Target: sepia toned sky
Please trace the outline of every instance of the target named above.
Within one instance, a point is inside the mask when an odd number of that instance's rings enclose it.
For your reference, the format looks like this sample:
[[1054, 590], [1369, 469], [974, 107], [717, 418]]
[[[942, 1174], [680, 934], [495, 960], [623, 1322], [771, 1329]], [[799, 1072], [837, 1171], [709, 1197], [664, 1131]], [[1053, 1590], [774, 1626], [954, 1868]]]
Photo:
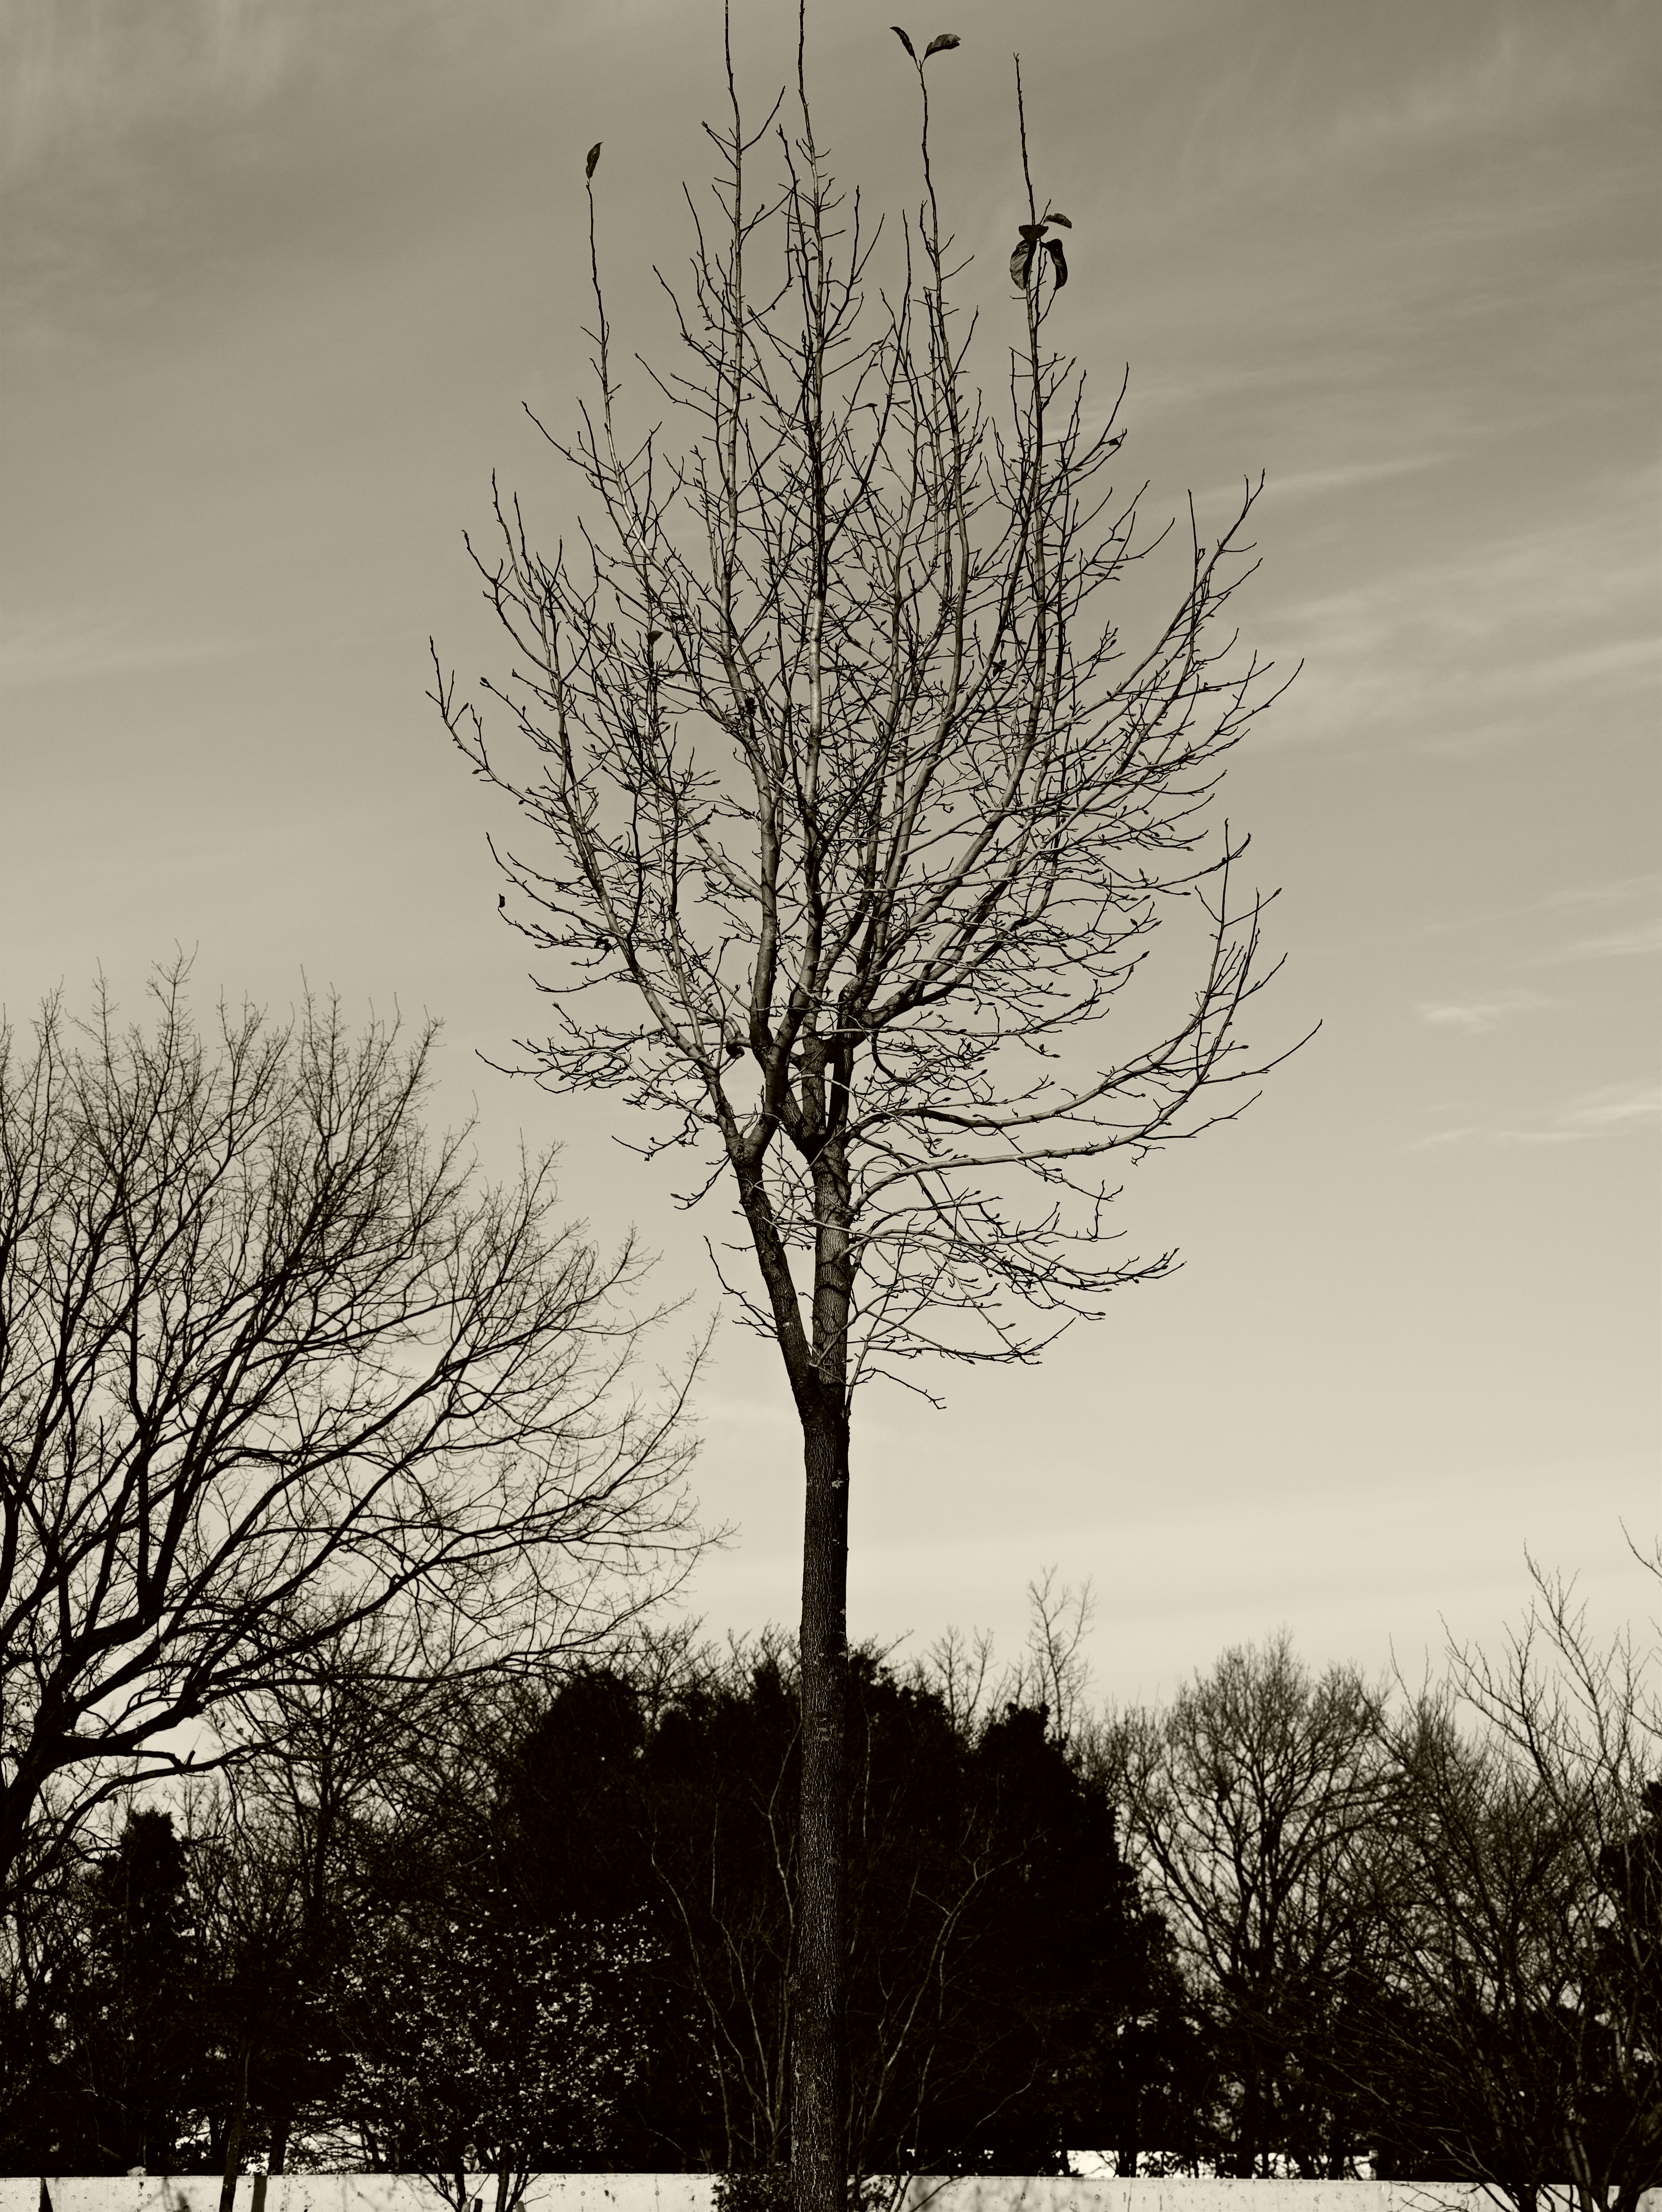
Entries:
[[[1134, 1246], [1183, 1249], [1177, 1278], [1122, 1297], [1031, 1372], [943, 1372], [944, 1412], [897, 1395], [864, 1401], [855, 1448], [851, 1627], [888, 1640], [981, 1623], [1017, 1640], [1030, 1576], [1094, 1581], [1096, 1680], [1111, 1695], [1152, 1693], [1234, 1641], [1287, 1624], [1308, 1656], [1417, 1666], [1444, 1633], [1489, 1637], [1523, 1602], [1527, 1554], [1576, 1574], [1601, 1622], [1662, 1611], [1624, 1546], [1658, 1530], [1659, 438], [1659, 15], [1616, 0], [1400, 0], [1387, 9], [1302, 0], [944, 0], [908, 27], [964, 41], [932, 67], [942, 182], [959, 244], [977, 256], [984, 370], [998, 380], [1018, 185], [1009, 54], [1021, 46], [1038, 186], [1075, 220], [1057, 331], [1105, 387], [1130, 363], [1127, 461], [1156, 511], [1220, 514], [1243, 475], [1265, 471], [1261, 573], [1240, 605], [1245, 636], [1301, 676], [1227, 778], [1286, 965], [1254, 1031], [1267, 1049], [1323, 1024], [1244, 1121], [1135, 1174], [1118, 1210]], [[721, 92], [713, 0], [6, 0], [4, 125], [0, 994], [15, 1019], [58, 983], [81, 1002], [99, 965], [136, 1011], [149, 963], [186, 947], [204, 1007], [220, 990], [286, 1007], [308, 979], [368, 1009], [444, 1018], [442, 1112], [478, 1111], [486, 1159], [557, 1138], [567, 1205], [610, 1239], [636, 1222], [681, 1312], [659, 1339], [670, 1362], [715, 1301], [698, 1221], [671, 1207], [681, 1179], [618, 1148], [606, 1101], [557, 1102], [481, 1064], [540, 1021], [484, 845], [493, 816], [423, 700], [429, 632], [468, 679], [496, 665], [460, 535], [485, 523], [493, 467], [553, 539], [571, 509], [520, 408], [565, 421], [587, 356], [581, 156], [592, 140], [620, 350], [663, 345], [654, 262], [672, 275], [687, 249], [681, 182], [705, 174], [698, 124]], [[701, 1391], [703, 1509], [735, 1532], [688, 1594], [714, 1630], [794, 1616], [798, 1485], [794, 1415], [764, 1347], [724, 1330]], [[916, 200], [911, 84], [885, 0], [820, 0], [809, 27], [822, 137], [873, 205]], [[764, 102], [786, 67], [793, 15], [776, 0], [740, 0], [740, 76]]]

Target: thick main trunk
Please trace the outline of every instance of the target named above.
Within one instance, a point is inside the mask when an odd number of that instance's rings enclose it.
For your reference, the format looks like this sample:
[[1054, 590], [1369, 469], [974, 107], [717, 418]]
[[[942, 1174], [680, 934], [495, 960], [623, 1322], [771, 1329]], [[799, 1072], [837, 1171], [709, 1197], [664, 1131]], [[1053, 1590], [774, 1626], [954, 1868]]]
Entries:
[[[804, 1437], [805, 1504], [800, 1658], [801, 1756], [795, 1940], [791, 2014], [791, 2193], [794, 2212], [845, 2212], [848, 2172], [845, 2017], [847, 1965], [846, 1600], [849, 1493], [848, 1338], [853, 1280], [850, 1192], [840, 1139], [821, 1144], [813, 1158], [816, 1222], [812, 1337], [807, 1333], [786, 1251], [762, 1180], [760, 1152], [736, 1152], [734, 1164]], [[803, 1047], [814, 1063], [816, 1114], [823, 1108], [824, 1052]]]
[[849, 1427], [840, 1407], [804, 1419], [806, 1492], [801, 1637], [801, 1757], [799, 1909], [793, 2052], [792, 2189], [794, 2212], [844, 2212], [847, 2180], [845, 2016], [846, 1989], [846, 1600], [849, 1486]]

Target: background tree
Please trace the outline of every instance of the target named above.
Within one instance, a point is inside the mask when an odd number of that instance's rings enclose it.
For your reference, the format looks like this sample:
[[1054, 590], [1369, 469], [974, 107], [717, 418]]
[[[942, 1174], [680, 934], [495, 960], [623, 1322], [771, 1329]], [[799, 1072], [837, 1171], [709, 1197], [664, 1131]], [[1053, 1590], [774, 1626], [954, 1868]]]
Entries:
[[218, 1724], [230, 1758], [210, 1785], [194, 1789], [187, 1803], [192, 1886], [216, 2033], [216, 2068], [204, 2086], [208, 2155], [230, 2187], [246, 2160], [258, 2154], [271, 2174], [283, 2173], [295, 2128], [313, 2146], [342, 2134], [346, 2048], [340, 2027], [344, 1989], [361, 1950], [365, 1923], [382, 1908], [386, 1862], [408, 1851], [456, 1765], [454, 1745], [480, 1688], [435, 1680], [414, 1672], [387, 1615], [353, 1620], [289, 1661], [283, 1676], [235, 1700]]
[[[517, 506], [498, 503], [499, 551], [479, 563], [514, 657], [500, 697], [532, 755], [524, 766], [488, 748], [484, 724], [435, 661], [436, 702], [474, 769], [517, 804], [533, 838], [503, 862], [519, 896], [514, 921], [556, 964], [557, 1030], [530, 1054], [552, 1086], [612, 1089], [657, 1119], [646, 1144], [703, 1146], [702, 1188], [725, 1178], [761, 1279], [745, 1309], [780, 1349], [804, 1442], [800, 1889], [793, 1924], [792, 2165], [800, 2212], [833, 2212], [846, 2177], [846, 1568], [851, 1392], [925, 1353], [1020, 1362], [1111, 1287], [1165, 1271], [1116, 1254], [1105, 1233], [1105, 1158], [1135, 1159], [1241, 1107], [1240, 1011], [1262, 982], [1258, 902], [1232, 888], [1239, 841], [1207, 842], [1206, 808], [1225, 755], [1270, 695], [1219, 622], [1250, 562], [1242, 537], [1253, 494], [1215, 539], [1193, 522], [1174, 612], [1137, 644], [1121, 639], [1110, 600], [1149, 548], [1106, 472], [1123, 434], [1084, 406], [1082, 381], [1046, 333], [1066, 272], [1060, 211], [1038, 204], [1022, 153], [1027, 216], [1014, 258], [1009, 405], [996, 415], [974, 386], [931, 161], [928, 69], [955, 36], [906, 47], [922, 98], [922, 209], [898, 226], [881, 280], [859, 206], [839, 199], [813, 120], [800, 20], [794, 95], [769, 182], [753, 170], [785, 98], [753, 129], [741, 112], [730, 52], [712, 226], [700, 228], [678, 320], [685, 367], [655, 386], [689, 428], [683, 447], [621, 427], [609, 323], [594, 258], [598, 403], [563, 453], [593, 504], [551, 560], [534, 552]], [[1164, 996], [1143, 972], [1162, 922], [1176, 920]]]
[[192, 1887], [197, 1903], [201, 1972], [198, 2001], [205, 2059], [199, 2094], [208, 2164], [221, 2172], [221, 2212], [230, 2212], [251, 2132], [269, 2099], [260, 2076], [269, 2049], [285, 2033], [288, 2004], [295, 1996], [304, 1903], [299, 1857], [274, 1833], [253, 1834], [233, 1791], [216, 1792], [204, 1819], [200, 1798], [192, 1808]]
[[34, 1880], [79, 1820], [138, 1774], [180, 1770], [210, 1754], [202, 1723], [357, 1621], [396, 1613], [416, 1662], [456, 1668], [594, 1633], [652, 1587], [628, 1576], [669, 1562], [685, 1537], [674, 1406], [651, 1411], [617, 1395], [637, 1333], [616, 1305], [636, 1272], [628, 1252], [607, 1266], [571, 1231], [553, 1226], [550, 1160], [531, 1161], [511, 1188], [480, 1188], [459, 1136], [430, 1145], [418, 1119], [432, 1033], [404, 1048], [381, 1028], [350, 1040], [333, 1004], [311, 1005], [287, 1028], [223, 1012], [211, 1042], [192, 1025], [179, 969], [157, 979], [153, 1026], [119, 1030], [107, 1002], [80, 1028], [49, 1003], [28, 1048], [0, 1032], [0, 1896], [22, 1865]]
[[1361, 2135], [1351, 2084], [1334, 2078], [1329, 2059], [1356, 1990], [1373, 1969], [1379, 1942], [1377, 1860], [1389, 1822], [1390, 1767], [1385, 1747], [1383, 1697], [1350, 1668], [1336, 1667], [1315, 1678], [1297, 1659], [1284, 1632], [1263, 1646], [1232, 1649], [1161, 1711], [1133, 1711], [1111, 1723], [1104, 1752], [1127, 1811], [1129, 1846], [1168, 1917], [1200, 2008], [1211, 2076], [1209, 2123], [1197, 2147], [1230, 2172], [1267, 2175], [1284, 2159], [1308, 2176], [1347, 2174]]
[[1568, 2180], [1584, 2212], [1634, 2212], [1642, 2191], [1662, 2181], [1662, 1718], [1643, 1661], [1625, 1633], [1600, 1649], [1565, 1583], [1539, 1575], [1537, 1603], [1497, 1659], [1471, 1648], [1452, 1651], [1448, 1684], [1415, 1702], [1394, 1731], [1402, 1781], [1389, 1863], [1397, 1875], [1380, 1899], [1392, 1933], [1391, 1976], [1372, 2012], [1356, 2076], [1375, 2094], [1380, 2131], [1392, 2155], [1491, 2187], [1531, 2212], [1543, 2188]]
[[514, 2212], [531, 2173], [607, 2165], [614, 2113], [638, 2061], [642, 2033], [635, 1997], [640, 1948], [578, 1926], [527, 1928], [501, 1893], [482, 1898], [462, 1890], [379, 1921], [361, 1946], [344, 1988], [350, 2023], [344, 2104], [393, 2171], [425, 2172], [456, 2212], [469, 2212], [476, 2175], [494, 2176], [494, 2212]]

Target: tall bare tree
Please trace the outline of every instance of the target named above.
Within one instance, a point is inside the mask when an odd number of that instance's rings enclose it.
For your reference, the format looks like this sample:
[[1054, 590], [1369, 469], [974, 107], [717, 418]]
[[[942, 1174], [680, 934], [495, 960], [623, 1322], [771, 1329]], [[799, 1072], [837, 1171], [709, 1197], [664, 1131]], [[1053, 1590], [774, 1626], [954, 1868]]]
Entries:
[[395, 1613], [411, 1666], [461, 1665], [582, 1636], [639, 1601], [644, 1584], [609, 1580], [608, 1571], [667, 1565], [687, 1535], [673, 1406], [648, 1409], [617, 1392], [636, 1334], [614, 1302], [631, 1271], [553, 1224], [550, 1161], [532, 1161], [511, 1187], [480, 1188], [461, 1135], [429, 1144], [418, 1120], [430, 1043], [374, 1028], [354, 1042], [330, 1003], [276, 1029], [247, 1008], [206, 1041], [192, 1024], [178, 970], [157, 978], [153, 1024], [121, 1029], [106, 1002], [82, 1028], [49, 1003], [28, 1042], [0, 1032], [0, 1894], [22, 1860], [50, 1852], [94, 1807], [138, 1775], [189, 1768], [214, 1748], [198, 1723], [291, 1673], [297, 1659], [374, 1614]]
[[[936, 195], [930, 73], [955, 36], [905, 46], [921, 104], [921, 205], [880, 240], [834, 183], [813, 115], [800, 15], [794, 87], [758, 125], [742, 112], [729, 39], [712, 216], [698, 216], [688, 284], [674, 299], [685, 366], [654, 380], [687, 439], [624, 429], [594, 230], [595, 147], [587, 160], [597, 398], [569, 441], [550, 435], [590, 504], [551, 558], [535, 550], [518, 502], [497, 495], [498, 545], [476, 559], [514, 653], [509, 677], [486, 686], [515, 732], [502, 751], [435, 655], [435, 699], [472, 768], [520, 808], [527, 838], [499, 856], [517, 893], [509, 918], [551, 965], [555, 1030], [527, 1049], [551, 1086], [610, 1090], [656, 1119], [643, 1149], [683, 1145], [702, 1153], [699, 1192], [726, 1182], [760, 1277], [744, 1310], [777, 1345], [803, 1430], [806, 1495], [801, 1642], [803, 1734], [792, 2152], [800, 2212], [830, 2212], [843, 2190], [845, 1587], [851, 1394], [873, 1376], [907, 1376], [920, 1354], [1021, 1363], [1113, 1287], [1163, 1274], [1172, 1255], [1129, 1259], [1105, 1235], [1109, 1169], [1240, 1110], [1251, 1067], [1235, 1031], [1262, 981], [1261, 901], [1234, 888], [1242, 840], [1209, 836], [1206, 809], [1227, 753], [1274, 690], [1219, 620], [1251, 563], [1243, 533], [1255, 491], [1216, 538], [1191, 524], [1174, 611], [1137, 644], [1121, 639], [1109, 602], [1154, 544], [1111, 477], [1120, 402], [1099, 415], [1049, 333], [1066, 272], [1066, 216], [1036, 197], [1020, 134], [1026, 216], [1012, 260], [1008, 399], [982, 397], [954, 289], [963, 269]], [[1164, 989], [1144, 975], [1158, 934], [1176, 957]]]

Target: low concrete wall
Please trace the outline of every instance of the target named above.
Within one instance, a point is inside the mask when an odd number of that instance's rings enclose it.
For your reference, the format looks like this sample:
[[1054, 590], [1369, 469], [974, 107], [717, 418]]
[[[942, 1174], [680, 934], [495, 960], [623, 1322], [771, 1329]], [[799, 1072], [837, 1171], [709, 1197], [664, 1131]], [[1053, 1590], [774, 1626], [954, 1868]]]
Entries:
[[[531, 2178], [522, 2200], [523, 2212], [714, 2212], [714, 2178], [702, 2174], [545, 2174]], [[421, 2176], [289, 2174], [266, 2179], [264, 2212], [443, 2212], [443, 2200], [432, 2185]], [[217, 2212], [222, 2185], [217, 2176], [46, 2178], [52, 2212]], [[0, 2212], [40, 2212], [40, 2178], [0, 2178]], [[237, 2185], [235, 2212], [253, 2212], [254, 2176], [242, 2176]], [[495, 2178], [480, 2176], [472, 2184], [487, 2212], [495, 2212]]]
[[1498, 2212], [1482, 2191], [1451, 2185], [1433, 2190], [1385, 2182], [1312, 2182], [1278, 2179], [1256, 2181], [1178, 2177], [1166, 2179], [962, 2177], [943, 2183], [919, 2177], [908, 2185], [905, 2212]]
[[[715, 2178], [705, 2174], [541, 2174], [530, 2178], [522, 2202], [522, 2212], [714, 2212]], [[443, 2212], [444, 2201], [432, 2185], [421, 2176], [288, 2174], [266, 2179], [264, 2212]], [[218, 2212], [222, 2185], [217, 2176], [175, 2177], [46, 2178], [52, 2212]], [[39, 2178], [0, 2178], [0, 2212], [41, 2212]], [[254, 2176], [243, 2176], [237, 2185], [235, 2212], [253, 2212]], [[472, 2183], [486, 2212], [495, 2212], [495, 2178], [480, 2176]]]
[[[904, 2212], [1504, 2212], [1505, 2203], [1477, 2186], [1360, 2180], [1336, 2182], [1280, 2179], [1250, 2180], [1182, 2177], [1163, 2179], [965, 2177], [942, 2181], [919, 2177], [907, 2185]], [[1542, 2195], [1540, 2212], [1575, 2212], [1570, 2191]], [[1662, 2212], [1662, 2192], [1652, 2192], [1654, 2203], [1641, 2205], [1641, 2212]]]
[[[693, 2174], [594, 2174], [533, 2175], [522, 2198], [522, 2212], [714, 2212], [715, 2177]], [[422, 2176], [289, 2174], [266, 2179], [264, 2212], [443, 2212], [444, 2199]], [[46, 2177], [52, 2212], [217, 2212], [222, 2184], [214, 2176], [167, 2177]], [[0, 2212], [41, 2212], [40, 2177], [0, 2177]], [[254, 2176], [244, 2175], [237, 2185], [235, 2212], [253, 2212]], [[486, 2212], [495, 2212], [495, 2178], [473, 2177], [473, 2187]]]
[[[1455, 2185], [1181, 2179], [967, 2177], [941, 2180], [919, 2176], [906, 2185], [903, 2212], [1498, 2212], [1500, 2200], [1479, 2188]], [[541, 2174], [529, 2179], [522, 2212], [714, 2212], [715, 2179], [707, 2174]], [[440, 2195], [423, 2178], [412, 2176], [294, 2174], [268, 2179], [264, 2212], [442, 2212]], [[46, 2178], [52, 2212], [217, 2212], [221, 2185], [216, 2177], [149, 2177]], [[0, 2177], [0, 2212], [41, 2212], [40, 2177]], [[245, 2175], [238, 2184], [235, 2212], [253, 2212], [253, 2177]], [[474, 2184], [484, 2212], [494, 2212], [495, 2183], [482, 2176]], [[1641, 2198], [1641, 2212], [1662, 2212], [1662, 2190], [1652, 2190]], [[1569, 2191], [1551, 2192], [1556, 2212], [1574, 2212]]]

